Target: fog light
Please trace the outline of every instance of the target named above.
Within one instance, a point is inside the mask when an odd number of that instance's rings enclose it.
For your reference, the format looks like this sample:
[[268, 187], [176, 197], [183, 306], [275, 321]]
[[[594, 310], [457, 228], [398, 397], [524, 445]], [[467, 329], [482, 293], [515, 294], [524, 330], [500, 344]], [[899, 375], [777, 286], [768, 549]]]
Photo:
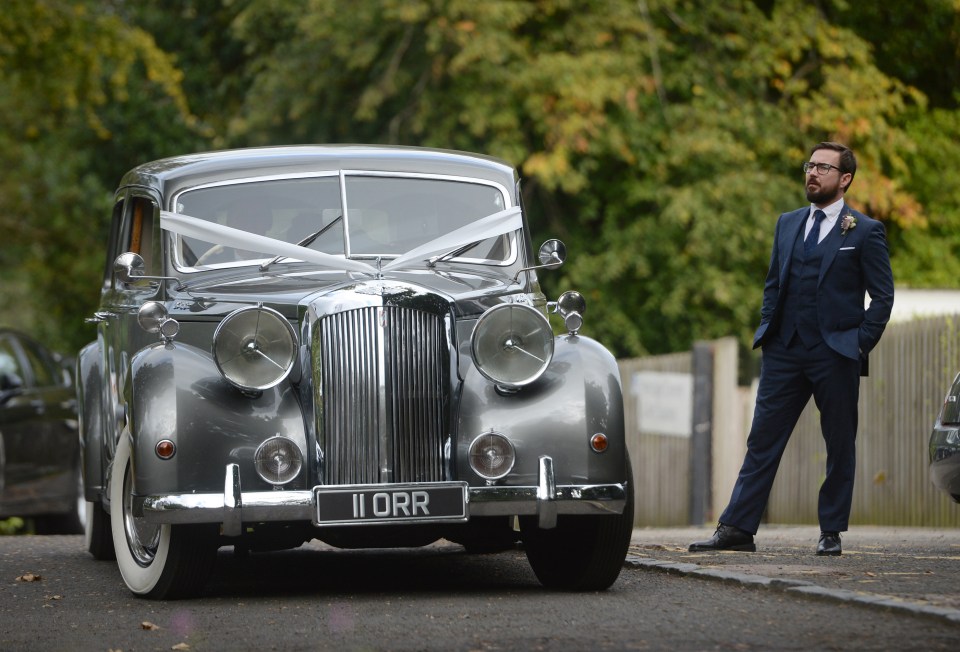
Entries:
[[608, 440], [606, 435], [602, 433], [598, 433], [591, 436], [590, 443], [591, 447], [595, 452], [600, 453], [604, 452], [608, 446]]
[[513, 468], [515, 461], [515, 449], [509, 440], [501, 434], [490, 432], [479, 436], [471, 443], [469, 453], [471, 468], [480, 476], [488, 480], [495, 480], [506, 476]]
[[167, 460], [173, 457], [176, 451], [176, 446], [170, 439], [165, 439], [158, 442], [155, 447], [155, 451], [158, 457], [162, 459]]
[[277, 436], [264, 441], [258, 448], [254, 457], [255, 469], [262, 479], [271, 484], [278, 485], [288, 483], [298, 475], [302, 467], [302, 456], [300, 450], [294, 442], [286, 437]]

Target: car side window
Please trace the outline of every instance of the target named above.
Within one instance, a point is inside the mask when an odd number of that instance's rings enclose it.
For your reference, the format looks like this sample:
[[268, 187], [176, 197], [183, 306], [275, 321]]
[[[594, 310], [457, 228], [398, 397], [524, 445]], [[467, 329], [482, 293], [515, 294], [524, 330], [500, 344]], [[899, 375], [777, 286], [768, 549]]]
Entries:
[[112, 288], [113, 268], [115, 259], [122, 251], [120, 242], [122, 234], [121, 229], [123, 210], [125, 203], [122, 197], [116, 201], [112, 214], [111, 225], [111, 237], [108, 245], [107, 256], [104, 272], [104, 278], [103, 291], [108, 291]]
[[[6, 337], [0, 337], [0, 381], [3, 385], [16, 384], [22, 384], [25, 380], [25, 376], [19, 362], [11, 340]], [[0, 387], [0, 389], [5, 389], [8, 387]]]
[[45, 352], [39, 349], [33, 342], [21, 340], [22, 349], [31, 367], [35, 387], [53, 387], [61, 384], [62, 375], [58, 364]]
[[129, 196], [125, 210], [124, 223], [124, 232], [126, 236], [126, 246], [124, 250], [139, 254], [144, 259], [145, 274], [152, 275], [163, 273], [157, 267], [158, 256], [155, 250], [156, 236], [154, 229], [156, 204], [148, 198], [135, 196]]

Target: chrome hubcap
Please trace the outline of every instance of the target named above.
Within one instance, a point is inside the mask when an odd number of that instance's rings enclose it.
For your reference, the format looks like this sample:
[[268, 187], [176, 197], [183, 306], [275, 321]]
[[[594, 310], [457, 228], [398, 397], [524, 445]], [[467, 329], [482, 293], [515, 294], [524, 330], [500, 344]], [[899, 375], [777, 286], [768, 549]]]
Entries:
[[160, 526], [147, 523], [143, 518], [134, 517], [132, 506], [132, 480], [129, 465], [124, 473], [123, 502], [123, 514], [124, 528], [129, 549], [133, 557], [138, 564], [145, 567], [150, 565], [153, 561], [159, 544], [160, 534]]

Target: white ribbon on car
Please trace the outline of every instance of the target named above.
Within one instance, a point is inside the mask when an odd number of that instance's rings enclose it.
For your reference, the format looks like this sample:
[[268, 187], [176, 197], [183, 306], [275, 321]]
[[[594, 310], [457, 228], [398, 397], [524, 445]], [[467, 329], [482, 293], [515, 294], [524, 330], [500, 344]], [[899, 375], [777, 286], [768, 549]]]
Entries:
[[419, 246], [383, 265], [382, 270], [386, 271], [402, 267], [414, 260], [420, 261], [425, 260], [435, 255], [452, 251], [471, 243], [502, 235], [522, 228], [522, 219], [519, 207], [513, 207], [487, 216]]
[[278, 256], [290, 257], [328, 267], [365, 273], [376, 274], [376, 268], [366, 263], [320, 252], [305, 247], [211, 222], [187, 215], [165, 211], [161, 211], [161, 228], [180, 235], [194, 238], [206, 242]]
[[[360, 261], [316, 251], [309, 248], [215, 223], [188, 215], [161, 210], [161, 226], [164, 230], [210, 243], [259, 252], [275, 256], [282, 256], [333, 268], [376, 275], [378, 271], [373, 265]], [[455, 250], [471, 243], [502, 235], [522, 228], [522, 219], [519, 207], [514, 207], [487, 216], [419, 246], [383, 265], [381, 272], [406, 266], [412, 261], [423, 261], [435, 255]]]

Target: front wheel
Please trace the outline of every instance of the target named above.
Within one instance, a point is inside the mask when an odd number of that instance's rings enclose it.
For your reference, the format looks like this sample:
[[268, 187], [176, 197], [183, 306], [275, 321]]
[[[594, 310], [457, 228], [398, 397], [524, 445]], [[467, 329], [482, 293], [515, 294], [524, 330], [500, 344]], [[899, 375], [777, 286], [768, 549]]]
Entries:
[[628, 483], [626, 503], [622, 514], [597, 516], [559, 516], [556, 527], [548, 530], [539, 529], [536, 516], [524, 517], [520, 519], [522, 541], [530, 564], [541, 584], [548, 588], [575, 591], [598, 591], [608, 589], [618, 577], [628, 550], [633, 527], [634, 511], [633, 483], [629, 457], [626, 462]]
[[133, 514], [133, 480], [131, 466], [131, 446], [128, 433], [124, 432], [118, 444], [111, 473], [110, 495], [111, 509], [110, 522], [114, 549], [121, 574], [128, 588], [137, 596], [152, 599], [174, 599], [194, 596], [202, 590], [214, 561], [216, 549], [216, 528], [210, 525], [164, 525], [151, 524]]

